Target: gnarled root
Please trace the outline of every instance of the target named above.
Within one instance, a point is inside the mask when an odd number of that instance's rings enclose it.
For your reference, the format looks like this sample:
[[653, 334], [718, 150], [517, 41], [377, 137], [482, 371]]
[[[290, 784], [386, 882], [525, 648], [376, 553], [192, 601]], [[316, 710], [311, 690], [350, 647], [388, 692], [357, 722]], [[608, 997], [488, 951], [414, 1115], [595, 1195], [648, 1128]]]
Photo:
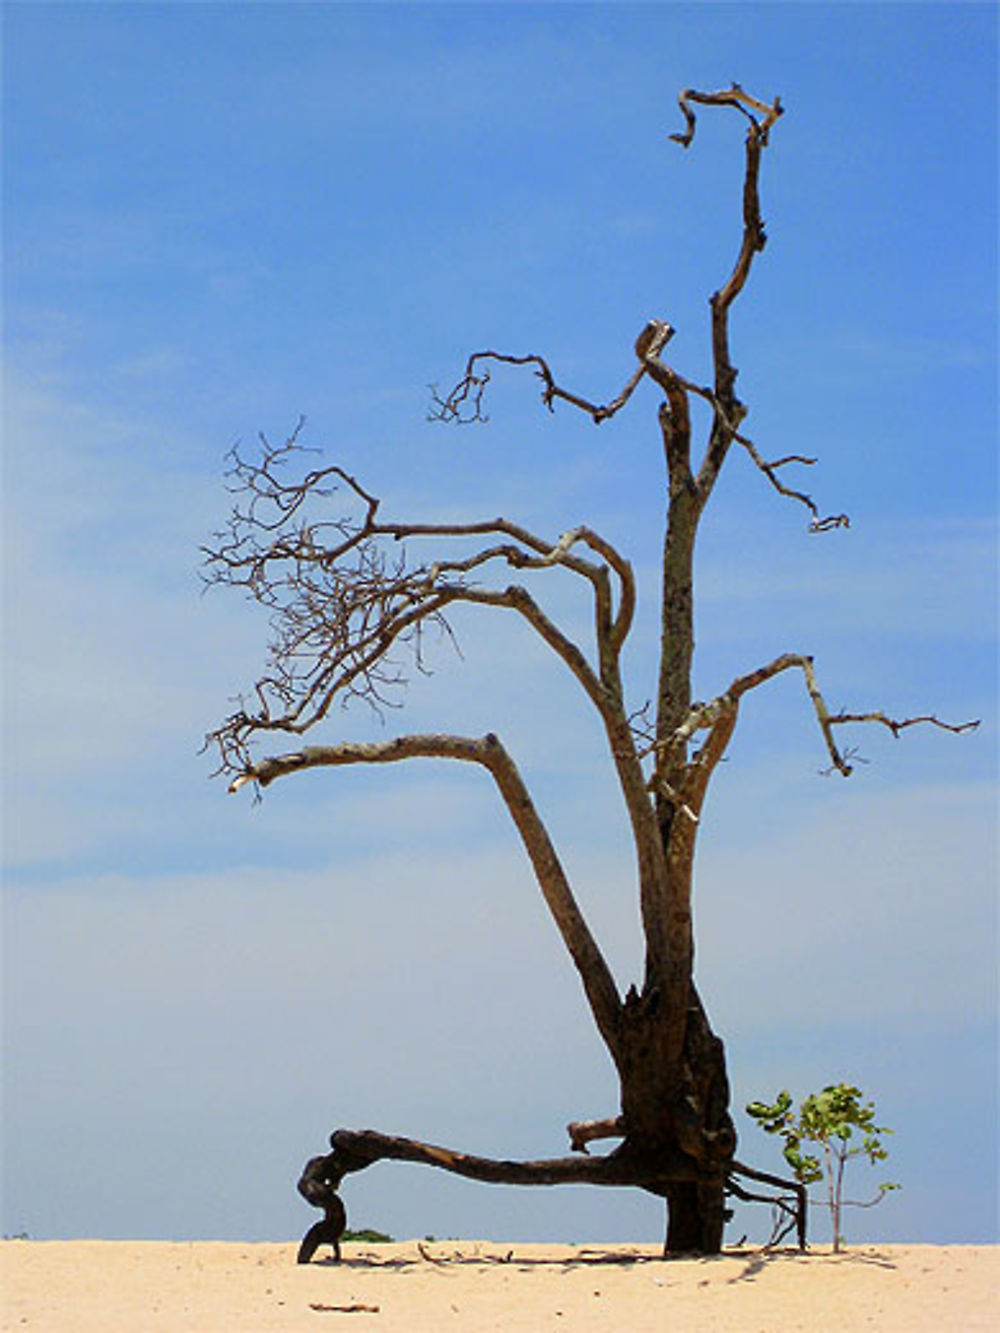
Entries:
[[297, 1254], [297, 1264], [308, 1264], [321, 1244], [327, 1243], [332, 1246], [336, 1263], [341, 1260], [340, 1240], [346, 1228], [347, 1219], [345, 1206], [336, 1191], [343, 1174], [333, 1167], [330, 1156], [312, 1158], [306, 1165], [298, 1184], [299, 1193], [313, 1206], [324, 1209], [324, 1217], [309, 1229], [302, 1241]]

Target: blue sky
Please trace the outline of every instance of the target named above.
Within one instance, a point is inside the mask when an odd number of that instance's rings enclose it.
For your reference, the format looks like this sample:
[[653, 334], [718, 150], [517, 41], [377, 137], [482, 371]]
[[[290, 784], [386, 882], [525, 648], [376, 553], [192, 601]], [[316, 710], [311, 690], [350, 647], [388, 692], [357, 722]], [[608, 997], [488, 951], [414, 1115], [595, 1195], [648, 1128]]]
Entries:
[[[502, 1156], [560, 1153], [566, 1121], [616, 1110], [612, 1072], [505, 816], [485, 778], [440, 764], [310, 775], [276, 785], [259, 807], [211, 782], [199, 742], [260, 663], [267, 626], [239, 599], [198, 589], [198, 546], [227, 514], [221, 459], [235, 439], [281, 438], [304, 412], [309, 442], [354, 471], [398, 518], [506, 516], [553, 535], [585, 520], [626, 550], [646, 592], [628, 670], [636, 707], [653, 693], [661, 476], [653, 390], [599, 430], [568, 410], [542, 411], [531, 378], [497, 375], [489, 427], [451, 431], [425, 421], [429, 384], [456, 376], [469, 350], [542, 351], [568, 386], [609, 399], [629, 375], [634, 337], [650, 315], [675, 324], [674, 364], [696, 380], [707, 368], [706, 303], [736, 252], [742, 132], [734, 116], [704, 116], [689, 154], [670, 143], [680, 88], [743, 85], [788, 106], [765, 157], [762, 193], [770, 240], [732, 322], [749, 432], [766, 455], [818, 455], [805, 481], [825, 511], [849, 511], [852, 530], [819, 537], [736, 456], [716, 494], [700, 547], [697, 688], [704, 697], [783, 650], [813, 652], [830, 705], [984, 720], [975, 736], [858, 734], [866, 764], [848, 781], [817, 776], [825, 758], [799, 682], [780, 679], [748, 705], [704, 818], [696, 894], [699, 984], [729, 1054], [735, 1101], [857, 1080], [896, 1130], [886, 1174], [905, 1186], [877, 1211], [849, 1218], [848, 1236], [945, 1242], [996, 1240], [996, 12], [992, 5], [176, 5], [7, 4], [4, 17], [4, 805], [6, 1122], [3, 1231], [43, 1236], [291, 1238], [311, 1222], [293, 1180], [334, 1126], [373, 1126]], [[638, 969], [637, 906], [624, 824], [592, 718], [544, 650], [506, 621], [458, 618], [462, 660], [444, 647], [385, 730], [498, 730], [522, 766], [620, 982]], [[344, 1187], [351, 1220], [395, 1233], [573, 1240], [659, 1238], [661, 1206], [629, 1192], [493, 1190], [422, 1169], [380, 1165]], [[775, 1167], [775, 1147], [739, 1115], [743, 1158]], [[587, 612], [555, 581], [551, 605], [575, 628]], [[350, 712], [331, 720], [326, 737], [367, 735], [370, 722]], [[740, 1212], [732, 1237], [764, 1238], [767, 1218]]]

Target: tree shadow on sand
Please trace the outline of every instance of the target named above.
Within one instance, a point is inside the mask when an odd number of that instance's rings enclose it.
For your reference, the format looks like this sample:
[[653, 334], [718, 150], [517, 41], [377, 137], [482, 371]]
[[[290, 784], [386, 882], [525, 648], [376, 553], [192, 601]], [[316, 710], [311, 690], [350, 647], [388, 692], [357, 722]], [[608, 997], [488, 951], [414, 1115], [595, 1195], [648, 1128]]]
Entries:
[[835, 1256], [829, 1253], [801, 1252], [797, 1249], [787, 1249], [732, 1252], [719, 1256], [719, 1260], [734, 1259], [746, 1259], [744, 1270], [728, 1280], [731, 1283], [754, 1280], [768, 1267], [781, 1260], [792, 1261], [800, 1264], [836, 1258], [837, 1263], [861, 1264], [894, 1270], [898, 1266], [884, 1254], [873, 1251], [862, 1252], [854, 1251], [843, 1251]]
[[[743, 1269], [727, 1279], [731, 1283], [755, 1280], [766, 1268], [783, 1261], [803, 1263], [834, 1258], [826, 1253], [802, 1253], [796, 1248], [765, 1250], [730, 1250], [714, 1256], [682, 1255], [667, 1256], [643, 1250], [591, 1248], [580, 1249], [568, 1257], [519, 1253], [514, 1249], [486, 1251], [477, 1246], [434, 1251], [422, 1243], [416, 1243], [416, 1253], [383, 1255], [371, 1250], [344, 1257], [339, 1264], [331, 1256], [313, 1261], [320, 1266], [366, 1269], [379, 1268], [403, 1271], [433, 1266], [446, 1268], [467, 1266], [508, 1267], [514, 1271], [530, 1271], [534, 1269], [560, 1269], [567, 1271], [583, 1268], [661, 1266], [683, 1263], [718, 1266], [742, 1263]], [[889, 1269], [898, 1267], [886, 1255], [873, 1251], [846, 1251], [835, 1257], [838, 1263], [871, 1265]]]

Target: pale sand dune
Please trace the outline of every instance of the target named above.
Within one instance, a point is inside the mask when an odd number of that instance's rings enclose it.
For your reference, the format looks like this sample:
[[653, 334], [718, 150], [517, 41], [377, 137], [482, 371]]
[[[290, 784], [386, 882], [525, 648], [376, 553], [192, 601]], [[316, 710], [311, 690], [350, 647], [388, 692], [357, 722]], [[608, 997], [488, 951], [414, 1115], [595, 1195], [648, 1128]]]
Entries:
[[876, 1333], [970, 1333], [1000, 1329], [1000, 1246], [858, 1246], [837, 1257], [824, 1250], [766, 1255], [745, 1249], [713, 1260], [658, 1260], [654, 1247], [623, 1246], [589, 1247], [473, 1242], [345, 1246], [345, 1262], [296, 1267], [292, 1244], [7, 1241], [1, 1245], [4, 1333], [139, 1333], [184, 1330], [200, 1333], [350, 1329], [352, 1333], [461, 1333], [562, 1331], [624, 1333], [701, 1333], [872, 1330]]

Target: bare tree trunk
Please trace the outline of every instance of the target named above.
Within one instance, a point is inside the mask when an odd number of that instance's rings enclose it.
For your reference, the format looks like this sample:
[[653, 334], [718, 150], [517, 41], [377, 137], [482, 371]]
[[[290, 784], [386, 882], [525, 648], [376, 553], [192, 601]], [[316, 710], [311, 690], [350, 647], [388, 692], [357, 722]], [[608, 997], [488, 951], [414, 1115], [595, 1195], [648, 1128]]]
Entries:
[[[573, 527], [553, 542], [504, 517], [471, 523], [383, 523], [379, 501], [340, 467], [317, 468], [295, 481], [285, 467], [300, 450], [297, 433], [275, 449], [265, 439], [259, 464], [231, 453], [230, 489], [239, 497], [226, 529], [205, 549], [211, 582], [240, 588], [268, 609], [274, 633], [267, 669], [235, 711], [208, 736], [235, 791], [312, 768], [431, 759], [456, 760], [488, 770], [518, 832], [544, 900], [579, 976], [591, 1012], [620, 1079], [620, 1114], [568, 1126], [573, 1156], [535, 1161], [495, 1160], [373, 1131], [335, 1130], [330, 1154], [309, 1160], [298, 1188], [326, 1217], [303, 1242], [306, 1261], [324, 1239], [336, 1244], [345, 1217], [336, 1193], [342, 1177], [383, 1158], [420, 1162], [484, 1182], [535, 1185], [577, 1182], [641, 1188], [667, 1200], [666, 1252], [717, 1253], [722, 1246], [726, 1194], [763, 1201], [733, 1179], [742, 1175], [785, 1191], [777, 1202], [805, 1245], [805, 1190], [737, 1163], [725, 1054], [695, 988], [692, 883], [696, 840], [708, 784], [731, 739], [743, 696], [785, 670], [801, 670], [833, 768], [847, 777], [852, 767], [833, 737], [840, 724], [873, 722], [898, 732], [919, 722], [958, 732], [978, 724], [949, 725], [932, 716], [895, 720], [881, 712], [831, 714], [818, 688], [811, 657], [791, 651], [740, 677], [710, 703], [693, 703], [694, 556], [699, 524], [730, 448], [739, 443], [775, 490], [808, 508], [813, 532], [848, 525], [844, 515], [822, 518], [810, 497], [783, 484], [781, 468], [815, 461], [795, 454], [767, 463], [739, 429], [747, 411], [737, 397], [729, 346], [729, 313], [766, 241], [757, 188], [761, 156], [782, 105], [757, 101], [735, 84], [725, 92], [680, 94], [687, 131], [673, 137], [687, 148], [696, 130], [692, 104], [733, 108], [747, 120], [741, 243], [731, 274], [711, 299], [712, 387], [690, 383], [661, 359], [674, 331], [663, 319], [649, 319], [634, 343], [638, 366], [615, 399], [601, 406], [559, 386], [544, 358], [483, 351], [469, 357], [463, 378], [444, 399], [435, 394], [435, 416], [444, 421], [483, 421], [483, 398], [493, 364], [531, 366], [542, 383], [544, 404], [567, 403], [600, 424], [616, 414], [647, 377], [663, 393], [658, 415], [668, 483], [662, 569], [661, 635], [655, 721], [626, 707], [620, 660], [636, 607], [636, 583], [628, 560], [589, 526]], [[407, 649], [422, 670], [422, 636], [428, 625], [449, 632], [445, 612], [462, 604], [517, 613], [563, 664], [598, 714], [630, 822], [645, 948], [644, 978], [623, 997], [577, 902], [556, 850], [517, 767], [497, 736], [406, 735], [367, 744], [342, 742], [256, 759], [251, 744], [267, 734], [298, 738], [328, 716], [334, 702], [362, 699], [379, 711], [407, 679], [397, 654]], [[577, 642], [547, 614], [525, 585], [505, 582], [511, 569], [537, 578], [555, 566], [576, 576], [593, 601], [593, 643]], [[699, 465], [692, 464], [691, 395], [707, 406], [712, 416]], [[353, 515], [316, 522], [310, 508], [340, 488], [350, 497]], [[432, 537], [442, 550], [438, 557], [411, 564], [405, 552]], [[590, 1157], [586, 1144], [607, 1137], [622, 1141], [606, 1155]]]

